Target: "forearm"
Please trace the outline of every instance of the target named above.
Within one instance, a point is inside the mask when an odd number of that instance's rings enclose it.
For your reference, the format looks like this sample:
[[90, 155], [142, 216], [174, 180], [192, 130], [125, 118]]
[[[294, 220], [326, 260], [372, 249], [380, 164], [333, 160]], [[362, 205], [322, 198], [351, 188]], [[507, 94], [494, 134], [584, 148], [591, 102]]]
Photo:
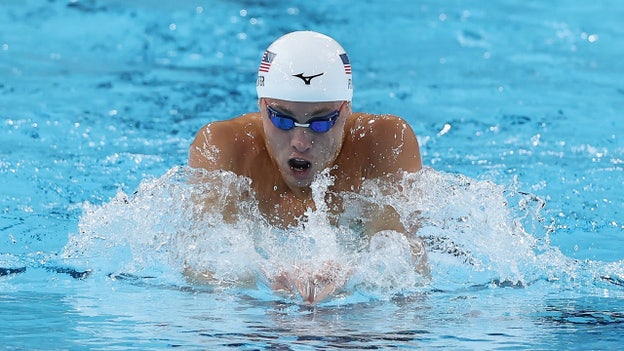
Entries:
[[405, 234], [406, 230], [401, 220], [400, 216], [392, 206], [372, 204], [368, 209], [364, 215], [366, 219], [366, 233], [369, 238], [379, 232], [387, 230], [393, 230]]
[[415, 264], [415, 270], [423, 274], [429, 274], [427, 263], [427, 254], [425, 245], [422, 239], [416, 234], [416, 230], [408, 231], [402, 222], [400, 216], [394, 208], [388, 205], [383, 206], [375, 205], [369, 209], [367, 228], [367, 235], [369, 239], [378, 233], [386, 231], [394, 231], [403, 234], [409, 242], [412, 254]]

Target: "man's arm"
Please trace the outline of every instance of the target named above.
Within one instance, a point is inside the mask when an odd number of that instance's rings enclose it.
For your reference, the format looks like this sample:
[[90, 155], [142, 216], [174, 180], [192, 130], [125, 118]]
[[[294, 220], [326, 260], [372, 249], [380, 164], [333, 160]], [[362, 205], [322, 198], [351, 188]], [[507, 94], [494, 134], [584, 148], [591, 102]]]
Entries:
[[[210, 123], [202, 128], [197, 134], [189, 149], [188, 165], [193, 168], [203, 169], [209, 172], [222, 170], [236, 173], [236, 164], [237, 160], [234, 156], [237, 147], [233, 141], [236, 137], [236, 120], [229, 120]], [[222, 214], [224, 221], [231, 223], [235, 222], [239, 213], [237, 205], [241, 199], [241, 194], [229, 191], [230, 187], [224, 184], [222, 176], [218, 174], [196, 172], [190, 180], [191, 183], [202, 183], [208, 185], [208, 191], [203, 192], [200, 198], [194, 199], [195, 203], [202, 204], [204, 212], [210, 211]]]
[[[422, 169], [422, 162], [418, 142], [415, 134], [407, 122], [396, 116], [386, 115], [378, 117], [372, 125], [374, 126], [371, 159], [371, 178], [377, 178], [389, 184], [393, 184], [402, 177], [404, 172], [417, 172]], [[369, 209], [367, 230], [369, 237], [381, 231], [390, 230], [402, 233], [409, 239], [414, 258], [418, 260], [417, 270], [422, 273], [427, 273], [426, 260], [426, 253], [424, 244], [420, 238], [414, 234], [415, 228], [405, 228], [397, 211], [389, 205], [381, 206], [375, 204]]]
[[229, 120], [220, 122], [214, 122], [207, 125], [200, 129], [190, 147], [189, 151], [188, 166], [195, 168], [202, 168], [209, 171], [218, 170], [230, 170], [231, 166], [231, 148], [223, 147], [228, 144], [226, 139], [231, 139], [233, 134], [231, 129]]
[[[366, 178], [378, 179], [388, 184], [393, 184], [402, 177], [404, 172], [416, 172], [423, 168], [417, 139], [410, 125], [399, 117], [391, 115], [385, 115], [375, 117], [375, 122], [369, 124], [374, 128], [371, 132], [372, 140], [371, 144], [370, 167]], [[376, 208], [370, 215], [371, 223], [369, 227], [370, 234], [385, 230], [393, 230], [405, 233], [406, 231], [397, 212], [390, 205], [383, 208]], [[388, 191], [396, 191], [393, 186]]]
[[371, 164], [375, 166], [371, 170], [371, 178], [375, 178], [396, 175], [403, 172], [417, 172], [422, 168], [422, 164], [419, 146], [416, 136], [411, 127], [408, 123], [399, 117], [391, 115], [384, 115], [376, 117], [371, 125], [373, 129], [371, 134], [372, 140], [372, 145]]

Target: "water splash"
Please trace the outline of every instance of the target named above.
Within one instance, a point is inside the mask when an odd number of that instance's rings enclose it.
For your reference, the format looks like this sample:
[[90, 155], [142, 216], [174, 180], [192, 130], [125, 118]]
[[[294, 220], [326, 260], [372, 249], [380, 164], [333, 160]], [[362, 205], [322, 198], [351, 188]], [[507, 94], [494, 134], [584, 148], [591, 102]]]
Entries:
[[[205, 172], [177, 166], [159, 178], [144, 180], [132, 195], [121, 191], [110, 201], [101, 205], [85, 204], [78, 232], [72, 235], [61, 256], [66, 264], [106, 274], [119, 273], [154, 276], [163, 281], [204, 281], [215, 286], [273, 284], [282, 275], [324, 274], [339, 282], [344, 294], [358, 293], [377, 298], [390, 298], [395, 295], [434, 290], [450, 290], [495, 283], [501, 286], [527, 286], [536, 281], [560, 282], [565, 285], [595, 286], [598, 281], [614, 286], [623, 281], [623, 263], [580, 262], [565, 256], [555, 247], [549, 245], [549, 227], [539, 215], [544, 202], [533, 196], [486, 181], [480, 181], [427, 168], [416, 174], [407, 174], [398, 182], [366, 181], [360, 194], [344, 194], [347, 210], [337, 226], [330, 224], [328, 211], [323, 202], [325, 192], [333, 181], [328, 172], [323, 172], [313, 184], [313, 196], [318, 209], [306, 213], [307, 220], [288, 230], [271, 227], [260, 214], [248, 179], [226, 172]], [[417, 264], [410, 252], [409, 237], [390, 231], [379, 233], [367, 240], [356, 224], [366, 203], [395, 207], [407, 229], [425, 240], [429, 258], [430, 277], [415, 271]], [[224, 218], [220, 210], [235, 200], [239, 213], [239, 219]]]

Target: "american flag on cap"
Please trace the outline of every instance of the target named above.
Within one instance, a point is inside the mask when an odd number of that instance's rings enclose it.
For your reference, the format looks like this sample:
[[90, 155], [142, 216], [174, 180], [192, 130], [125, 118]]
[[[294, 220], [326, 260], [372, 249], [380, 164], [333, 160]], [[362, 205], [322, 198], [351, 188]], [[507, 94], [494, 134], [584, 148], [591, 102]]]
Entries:
[[350, 75], [351, 74], [351, 67], [349, 59], [347, 54], [345, 53], [339, 55], [343, 63], [345, 71], [345, 73]]
[[259, 71], [262, 72], [268, 72], [270, 68], [272, 62], [276, 55], [276, 54], [268, 50], [266, 50], [263, 55], [261, 61]]

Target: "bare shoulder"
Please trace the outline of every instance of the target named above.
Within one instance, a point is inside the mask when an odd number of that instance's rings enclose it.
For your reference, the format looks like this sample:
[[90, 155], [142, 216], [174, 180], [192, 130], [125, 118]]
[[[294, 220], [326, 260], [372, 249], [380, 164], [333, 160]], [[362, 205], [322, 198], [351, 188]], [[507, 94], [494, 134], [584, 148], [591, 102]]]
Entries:
[[261, 139], [262, 129], [260, 120], [257, 113], [250, 113], [228, 120], [211, 122], [200, 129], [190, 147], [188, 163], [191, 167], [202, 168], [210, 170], [217, 169], [234, 170], [236, 161], [242, 153], [247, 153], [255, 148], [257, 141]]
[[388, 133], [380, 133], [380, 131], [409, 133], [414, 134], [409, 124], [402, 118], [398, 116], [389, 114], [375, 114], [354, 112], [351, 117], [349, 125], [352, 129], [369, 132], [374, 132], [373, 135], [365, 135], [369, 137], [385, 137]]
[[361, 151], [366, 150], [371, 164], [378, 165], [377, 169], [384, 174], [399, 171], [417, 171], [423, 168], [417, 138], [411, 126], [402, 118], [395, 115], [385, 114], [353, 113], [347, 125], [346, 134], [346, 140], [352, 143]]

